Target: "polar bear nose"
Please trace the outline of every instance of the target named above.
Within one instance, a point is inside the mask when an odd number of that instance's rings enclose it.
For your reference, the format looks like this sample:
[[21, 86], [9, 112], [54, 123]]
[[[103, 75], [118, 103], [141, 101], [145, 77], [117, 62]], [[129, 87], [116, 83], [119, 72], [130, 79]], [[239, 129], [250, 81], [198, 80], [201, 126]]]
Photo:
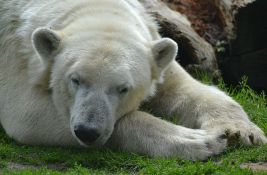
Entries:
[[75, 134], [82, 142], [87, 143], [92, 143], [98, 139], [100, 135], [97, 130], [98, 129], [93, 128], [89, 128], [83, 125], [77, 125], [79, 126], [75, 127], [74, 132]]

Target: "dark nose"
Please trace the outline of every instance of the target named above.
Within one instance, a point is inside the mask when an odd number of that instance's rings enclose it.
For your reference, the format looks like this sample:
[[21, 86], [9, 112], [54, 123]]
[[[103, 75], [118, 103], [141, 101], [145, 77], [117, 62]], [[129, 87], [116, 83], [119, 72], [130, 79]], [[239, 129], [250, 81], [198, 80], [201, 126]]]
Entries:
[[97, 140], [97, 137], [98, 139], [100, 135], [97, 130], [93, 128], [89, 128], [82, 125], [78, 125], [74, 130], [75, 134], [82, 142], [87, 143], [91, 143]]

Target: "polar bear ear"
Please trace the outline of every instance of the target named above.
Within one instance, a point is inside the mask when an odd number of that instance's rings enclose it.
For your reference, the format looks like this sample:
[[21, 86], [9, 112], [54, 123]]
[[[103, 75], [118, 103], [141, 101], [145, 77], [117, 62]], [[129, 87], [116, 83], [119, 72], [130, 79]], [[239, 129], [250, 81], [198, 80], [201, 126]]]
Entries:
[[178, 47], [176, 42], [168, 38], [162, 38], [162, 39], [155, 41], [154, 42], [152, 48], [152, 53], [154, 54], [154, 58], [158, 67], [161, 71], [165, 69], [176, 57], [178, 51]]
[[48, 61], [47, 59], [51, 59], [51, 58], [56, 52], [59, 49], [61, 41], [61, 38], [58, 33], [50, 29], [46, 28], [39, 28], [35, 30], [32, 35], [32, 40], [33, 46], [36, 51], [40, 56], [42, 59]]

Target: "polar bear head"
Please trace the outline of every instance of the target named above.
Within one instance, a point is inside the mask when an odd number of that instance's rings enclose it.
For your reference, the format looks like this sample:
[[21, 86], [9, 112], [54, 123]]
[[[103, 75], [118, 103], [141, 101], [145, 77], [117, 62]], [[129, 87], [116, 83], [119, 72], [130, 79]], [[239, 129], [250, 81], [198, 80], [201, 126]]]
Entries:
[[46, 84], [51, 90], [53, 102], [60, 116], [68, 120], [74, 137], [83, 145], [104, 145], [112, 133], [115, 123], [122, 117], [138, 108], [141, 103], [154, 93], [156, 83], [158, 82], [167, 66], [174, 60], [177, 52], [177, 46], [175, 42], [170, 39], [166, 38], [151, 42], [143, 42], [139, 41], [134, 38], [120, 37], [109, 34], [88, 34], [70, 35], [66, 36], [63, 32], [56, 31], [46, 28], [37, 28], [32, 35], [32, 43], [38, 58], [38, 70], [35, 70], [36, 84]]

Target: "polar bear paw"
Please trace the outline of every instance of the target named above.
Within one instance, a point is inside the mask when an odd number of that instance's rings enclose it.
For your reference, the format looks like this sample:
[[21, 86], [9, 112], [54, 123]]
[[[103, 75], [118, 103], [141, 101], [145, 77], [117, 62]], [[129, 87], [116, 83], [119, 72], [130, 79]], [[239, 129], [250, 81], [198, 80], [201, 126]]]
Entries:
[[227, 138], [225, 134], [219, 134], [221, 135], [215, 134], [212, 134], [208, 135], [204, 138], [200, 138], [191, 140], [189, 145], [185, 145], [185, 148], [183, 152], [184, 156], [183, 157], [187, 159], [194, 160], [205, 160], [212, 156], [218, 155], [219, 154], [226, 149], [227, 145]]
[[253, 145], [258, 145], [267, 144], [267, 139], [264, 134], [262, 130], [252, 123], [246, 124], [237, 123], [230, 127], [226, 127], [226, 135], [228, 136], [229, 144], [236, 144], [240, 143], [248, 146]]
[[251, 122], [235, 121], [231, 121], [227, 123], [217, 124], [219, 125], [213, 125], [212, 128], [205, 128], [211, 130], [216, 130], [225, 131], [226, 137], [227, 135], [229, 145], [243, 144], [244, 145], [249, 146], [254, 145], [258, 145], [267, 144], [267, 139], [265, 136], [263, 131], [253, 123]]

